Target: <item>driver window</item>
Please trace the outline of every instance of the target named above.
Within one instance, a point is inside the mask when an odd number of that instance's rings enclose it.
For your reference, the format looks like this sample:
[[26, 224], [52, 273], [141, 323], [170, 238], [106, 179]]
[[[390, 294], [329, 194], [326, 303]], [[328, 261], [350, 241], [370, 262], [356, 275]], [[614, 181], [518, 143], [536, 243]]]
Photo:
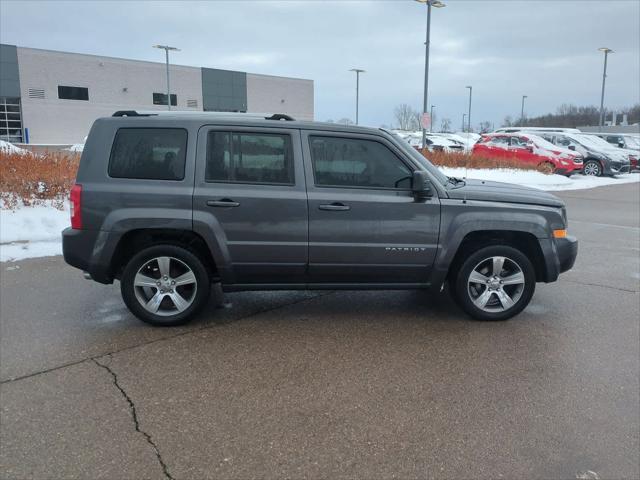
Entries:
[[412, 172], [393, 152], [382, 143], [371, 140], [337, 137], [311, 136], [309, 141], [315, 181], [316, 186], [406, 189], [411, 187]]

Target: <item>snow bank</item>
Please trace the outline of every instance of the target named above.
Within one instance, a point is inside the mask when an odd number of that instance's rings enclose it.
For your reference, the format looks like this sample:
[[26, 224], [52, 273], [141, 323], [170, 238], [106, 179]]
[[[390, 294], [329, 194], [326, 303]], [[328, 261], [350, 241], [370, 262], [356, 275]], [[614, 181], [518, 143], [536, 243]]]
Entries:
[[470, 169], [441, 167], [440, 170], [446, 175], [455, 177], [504, 182], [550, 191], [572, 190], [593, 188], [603, 186], [639, 182], [640, 174], [635, 173], [618, 175], [617, 177], [594, 177], [575, 174], [568, 178], [561, 175], [547, 175], [537, 171], [532, 171], [505, 169]]
[[14, 210], [0, 209], [0, 262], [36, 257], [48, 256], [61, 254], [61, 231], [70, 225], [69, 207], [66, 203], [62, 211], [53, 207], [52, 202], [43, 205], [29, 207], [21, 206]]
[[17, 147], [14, 145], [8, 142], [1, 140], [0, 141], [0, 151], [7, 154], [18, 154], [22, 155], [29, 154], [30, 152], [24, 149]]

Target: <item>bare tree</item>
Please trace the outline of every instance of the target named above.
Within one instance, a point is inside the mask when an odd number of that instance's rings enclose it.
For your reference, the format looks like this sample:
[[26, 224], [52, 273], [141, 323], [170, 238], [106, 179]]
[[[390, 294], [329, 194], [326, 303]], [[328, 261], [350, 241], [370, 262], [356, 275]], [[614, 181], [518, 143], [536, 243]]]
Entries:
[[445, 133], [449, 133], [451, 130], [451, 120], [447, 118], [443, 118], [441, 121], [441, 132]]
[[492, 126], [491, 122], [487, 121], [482, 121], [484, 122], [480, 122], [479, 127], [479, 132], [482, 133], [486, 133], [491, 131], [492, 127]]
[[409, 105], [407, 104], [401, 104], [394, 109], [394, 116], [400, 130], [421, 130], [420, 119], [420, 113]]
[[507, 115], [504, 119], [502, 125], [502, 127], [509, 127], [514, 126], [514, 123], [512, 117], [509, 115]]

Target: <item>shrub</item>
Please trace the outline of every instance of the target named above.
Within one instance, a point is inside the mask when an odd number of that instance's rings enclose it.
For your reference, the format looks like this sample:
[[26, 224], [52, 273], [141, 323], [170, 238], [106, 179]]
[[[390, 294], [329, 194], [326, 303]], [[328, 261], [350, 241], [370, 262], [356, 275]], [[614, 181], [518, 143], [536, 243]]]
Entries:
[[48, 153], [39, 155], [10, 153], [0, 150], [0, 207], [13, 209], [21, 203], [26, 206], [42, 204], [49, 200], [57, 208], [62, 208], [64, 203], [75, 180], [80, 157], [77, 153], [60, 152]]
[[437, 166], [455, 168], [486, 169], [494, 169], [499, 168], [506, 169], [529, 170], [535, 170], [542, 171], [535, 165], [527, 164], [515, 158], [493, 158], [471, 153], [454, 152], [450, 153], [442, 151], [431, 152], [427, 150], [422, 152], [424, 156]]

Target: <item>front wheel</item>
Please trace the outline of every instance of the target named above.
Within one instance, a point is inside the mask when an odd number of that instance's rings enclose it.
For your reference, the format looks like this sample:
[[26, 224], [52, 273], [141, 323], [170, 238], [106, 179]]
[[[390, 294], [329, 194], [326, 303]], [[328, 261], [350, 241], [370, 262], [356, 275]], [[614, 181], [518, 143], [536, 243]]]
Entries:
[[121, 279], [121, 293], [124, 301], [131, 312], [146, 323], [161, 326], [175, 326], [188, 322], [206, 302], [210, 291], [210, 283], [207, 271], [200, 259], [190, 251], [174, 245], [157, 245], [142, 250], [127, 263]]
[[463, 263], [455, 278], [455, 296], [461, 308], [472, 317], [479, 320], [506, 320], [520, 313], [529, 303], [535, 290], [536, 277], [534, 268], [531, 262], [521, 251], [509, 246], [489, 246], [480, 249], [471, 254]]
[[599, 162], [594, 160], [590, 160], [584, 163], [583, 170], [584, 175], [593, 176], [602, 176], [602, 168]]

